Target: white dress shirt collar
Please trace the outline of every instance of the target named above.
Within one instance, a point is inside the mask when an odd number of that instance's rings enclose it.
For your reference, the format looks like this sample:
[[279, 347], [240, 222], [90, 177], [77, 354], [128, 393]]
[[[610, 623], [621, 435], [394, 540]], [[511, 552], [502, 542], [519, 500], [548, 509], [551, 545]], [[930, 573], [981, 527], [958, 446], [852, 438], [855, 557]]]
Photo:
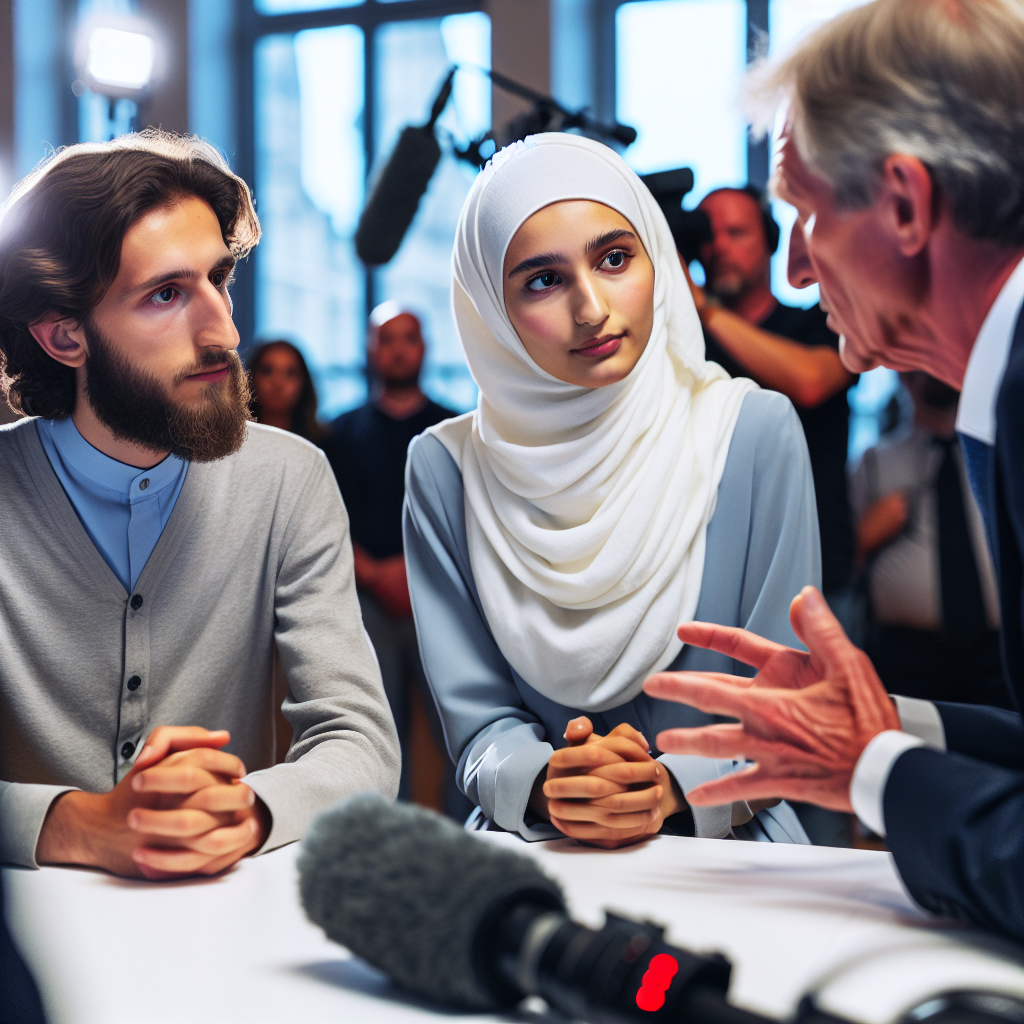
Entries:
[[985, 318], [970, 356], [966, 370], [960, 400], [956, 426], [957, 430], [989, 445], [995, 445], [996, 425], [995, 406], [1007, 362], [1016, 324], [1024, 301], [1024, 260], [1022, 260], [1007, 280]]

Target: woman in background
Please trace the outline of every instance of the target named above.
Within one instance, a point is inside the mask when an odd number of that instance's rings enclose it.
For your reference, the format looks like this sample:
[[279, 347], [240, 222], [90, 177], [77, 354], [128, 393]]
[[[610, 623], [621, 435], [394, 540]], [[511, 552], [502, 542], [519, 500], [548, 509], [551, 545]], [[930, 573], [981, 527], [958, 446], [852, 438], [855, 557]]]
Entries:
[[316, 444], [324, 440], [328, 432], [317, 420], [317, 396], [312, 378], [301, 352], [290, 342], [280, 339], [260, 343], [248, 361], [253, 398], [252, 412], [257, 422], [292, 432]]
[[666, 728], [704, 724], [712, 719], [692, 708], [650, 698], [641, 689], [646, 676], [662, 669], [752, 673], [719, 654], [683, 647], [675, 635], [678, 622], [693, 619], [741, 626], [784, 644], [796, 644], [788, 619], [789, 597], [820, 578], [820, 552], [810, 464], [800, 423], [789, 401], [706, 362], [700, 326], [665, 217], [644, 185], [612, 150], [582, 137], [545, 133], [501, 151], [480, 174], [463, 208], [453, 258], [453, 312], [480, 397], [476, 411], [432, 427], [409, 446], [404, 551], [424, 668], [438, 706], [461, 787], [479, 807], [478, 822], [540, 840], [564, 834], [599, 845], [615, 847], [667, 828], [685, 835], [806, 843], [806, 835], [788, 805], [688, 808], [684, 794], [700, 782], [734, 770], [735, 763], [649, 751], [648, 739]]
[[[317, 419], [317, 396], [313, 381], [301, 352], [291, 343], [281, 338], [259, 343], [247, 362], [252, 394], [251, 411], [257, 422], [294, 433], [319, 446], [328, 438], [329, 432]], [[287, 682], [275, 646], [274, 663], [274, 701], [276, 728], [276, 753], [278, 764], [285, 760], [292, 739], [291, 727], [281, 711], [281, 706], [287, 695]]]

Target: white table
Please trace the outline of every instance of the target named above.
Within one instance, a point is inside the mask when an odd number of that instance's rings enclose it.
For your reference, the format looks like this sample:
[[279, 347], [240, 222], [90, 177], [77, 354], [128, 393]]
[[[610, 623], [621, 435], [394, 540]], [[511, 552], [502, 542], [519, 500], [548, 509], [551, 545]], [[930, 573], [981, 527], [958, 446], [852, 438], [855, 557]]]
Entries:
[[[888, 854], [781, 845], [658, 837], [641, 846], [614, 852], [592, 850], [568, 840], [529, 845], [508, 834], [485, 836], [532, 856], [564, 886], [573, 914], [584, 923], [599, 925], [605, 907], [666, 924], [670, 941], [687, 948], [722, 951], [735, 964], [730, 999], [747, 1008], [778, 1017], [790, 1014], [805, 991], [816, 991], [823, 1008], [866, 1024], [885, 1024], [939, 989], [984, 988], [1024, 996], [1022, 949], [967, 928], [934, 922], [905, 896]], [[167, 884], [140, 883], [74, 869], [3, 869], [4, 899], [11, 929], [39, 984], [51, 1024], [147, 1024], [299, 1022], [405, 1022], [440, 1016], [439, 1011], [397, 991], [386, 979], [330, 942], [305, 920], [297, 900], [294, 846], [246, 862], [223, 878]], [[490, 1019], [459, 1015], [462, 1022]]]

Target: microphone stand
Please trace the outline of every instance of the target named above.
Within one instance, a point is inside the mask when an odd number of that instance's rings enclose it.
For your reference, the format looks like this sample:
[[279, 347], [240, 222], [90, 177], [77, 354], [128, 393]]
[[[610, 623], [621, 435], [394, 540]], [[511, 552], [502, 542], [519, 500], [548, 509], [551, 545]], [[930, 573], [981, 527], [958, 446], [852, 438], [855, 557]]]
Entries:
[[[574, 127], [628, 147], [637, 139], [637, 132], [634, 128], [618, 123], [606, 124], [591, 117], [584, 108], [574, 111], [567, 108], [552, 97], [520, 83], [497, 71], [481, 69], [496, 86], [511, 94], [530, 101], [534, 106], [531, 113], [510, 123], [505, 129], [511, 136], [504, 144], [520, 140], [528, 135], [548, 130], [554, 120], [560, 118], [558, 130], [565, 131]], [[480, 169], [485, 165], [490, 156], [482, 156], [481, 149], [489, 142], [496, 142], [494, 132], [490, 131], [471, 141], [463, 150], [453, 145], [454, 155]]]

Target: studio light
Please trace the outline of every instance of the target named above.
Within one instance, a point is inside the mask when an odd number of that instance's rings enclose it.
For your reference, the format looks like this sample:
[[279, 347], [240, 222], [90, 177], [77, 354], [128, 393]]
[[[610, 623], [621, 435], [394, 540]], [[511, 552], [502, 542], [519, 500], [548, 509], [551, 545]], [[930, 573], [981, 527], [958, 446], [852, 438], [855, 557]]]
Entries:
[[155, 42], [152, 35], [110, 27], [94, 27], [90, 33], [85, 71], [90, 86], [94, 91], [105, 93], [111, 88], [137, 93], [146, 89], [152, 77], [155, 59]]
[[131, 17], [99, 17], [90, 19], [81, 26], [77, 39], [75, 64], [80, 78], [73, 87], [78, 96], [86, 89], [112, 100], [128, 99], [137, 103], [145, 99], [148, 92], [162, 78], [163, 51], [153, 27], [142, 19]]

